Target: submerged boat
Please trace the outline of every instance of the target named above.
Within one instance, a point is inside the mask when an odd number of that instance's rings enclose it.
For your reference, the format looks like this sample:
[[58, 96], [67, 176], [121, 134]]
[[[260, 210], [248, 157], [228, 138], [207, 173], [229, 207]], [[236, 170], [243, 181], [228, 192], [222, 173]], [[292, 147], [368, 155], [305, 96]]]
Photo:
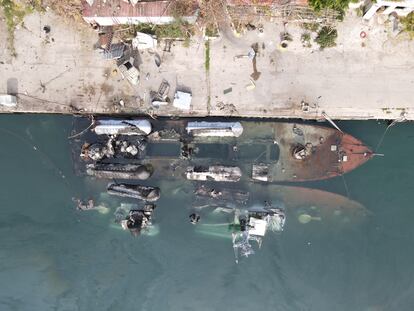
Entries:
[[[255, 241], [261, 247], [263, 237], [270, 231], [277, 232], [282, 232], [287, 219], [292, 231], [306, 232], [307, 228], [315, 231], [316, 226], [324, 226], [324, 230], [346, 230], [362, 223], [370, 213], [363, 205], [344, 196], [320, 190], [300, 187], [269, 184], [250, 184], [245, 186], [250, 190], [250, 197], [246, 204], [241, 204], [237, 202], [232, 202], [223, 198], [208, 195], [208, 187], [203, 187], [202, 196], [199, 195], [199, 187], [194, 192], [195, 198], [202, 197], [204, 201], [196, 200], [189, 198], [192, 202], [191, 212], [196, 212], [200, 217], [200, 222], [196, 224], [195, 229], [196, 233], [205, 237], [227, 239], [232, 241], [237, 263], [240, 256], [248, 256], [255, 253]], [[225, 192], [230, 192], [229, 196], [239, 193], [241, 189], [232, 189], [227, 188]], [[219, 187], [214, 187], [214, 192], [225, 191]]]
[[107, 163], [95, 163], [86, 165], [86, 171], [87, 175], [92, 176], [99, 178], [114, 179], [127, 179], [146, 180], [152, 175], [153, 171], [153, 167], [149, 164], [145, 165], [135, 164], [125, 164], [113, 163], [115, 164]]
[[241, 191], [237, 189], [232, 189], [217, 187], [213, 188], [205, 185], [200, 185], [194, 192], [196, 198], [205, 199], [213, 199], [214, 201], [218, 200], [221, 201], [234, 203], [235, 202], [239, 204], [245, 204], [249, 199], [249, 192]]
[[[242, 204], [236, 201], [232, 201], [217, 197], [213, 197], [206, 195], [198, 196], [198, 186], [194, 192], [194, 198], [191, 198], [192, 204], [192, 210], [196, 210], [204, 219], [221, 212], [227, 212], [242, 208], [245, 209], [253, 208], [264, 205], [268, 203], [284, 210], [291, 224], [314, 222], [321, 224], [334, 224], [335, 228], [340, 228], [358, 224], [364, 221], [371, 213], [360, 203], [341, 195], [321, 190], [301, 187], [269, 184], [253, 184], [243, 185], [250, 190], [250, 195], [249, 200]], [[230, 189], [228, 188], [224, 191], [231, 192], [233, 196], [242, 191], [239, 189]], [[218, 192], [225, 190], [221, 187], [216, 187], [213, 189]], [[256, 197], [259, 198], [266, 201], [257, 201]]]
[[124, 184], [120, 183], [120, 184], [113, 183], [108, 185], [107, 190], [108, 194], [124, 197], [142, 200], [146, 201], [151, 202], [157, 201], [160, 197], [160, 189], [156, 187], [152, 187], [139, 185]]
[[[128, 134], [115, 136], [94, 135], [93, 131], [86, 135], [89, 145], [97, 144], [105, 147], [93, 149], [87, 161], [103, 158], [107, 163], [118, 163], [120, 159], [134, 159], [143, 164], [151, 163], [155, 169], [154, 173], [158, 178], [179, 177], [202, 181], [210, 180], [225, 181], [252, 180], [262, 182], [290, 182], [326, 179], [344, 174], [363, 164], [373, 156], [373, 152], [359, 140], [352, 136], [332, 128], [316, 125], [283, 122], [265, 121], [256, 122], [250, 121], [196, 121], [185, 119], [181, 120], [156, 120], [146, 126], [149, 135], [145, 137], [145, 142], [137, 144], [137, 139]], [[236, 172], [233, 168], [232, 177], [223, 177], [225, 171], [213, 171], [218, 167], [238, 167]], [[120, 120], [121, 124], [133, 122], [135, 120]], [[112, 150], [107, 142], [115, 139]], [[114, 151], [113, 155], [106, 150]]]

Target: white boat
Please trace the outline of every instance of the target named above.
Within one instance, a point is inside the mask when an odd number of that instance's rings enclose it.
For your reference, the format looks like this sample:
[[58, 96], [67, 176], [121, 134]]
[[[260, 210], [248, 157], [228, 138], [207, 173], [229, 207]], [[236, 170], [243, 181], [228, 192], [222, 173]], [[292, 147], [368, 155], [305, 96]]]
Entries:
[[122, 120], [108, 119], [106, 120], [97, 120], [95, 125], [94, 130], [97, 135], [147, 135], [151, 133], [152, 127], [151, 123], [147, 120], [143, 119], [144, 120]]
[[187, 133], [194, 136], [211, 137], [237, 137], [241, 136], [243, 132], [243, 128], [240, 122], [210, 122], [203, 121], [199, 122], [188, 122], [186, 129]]

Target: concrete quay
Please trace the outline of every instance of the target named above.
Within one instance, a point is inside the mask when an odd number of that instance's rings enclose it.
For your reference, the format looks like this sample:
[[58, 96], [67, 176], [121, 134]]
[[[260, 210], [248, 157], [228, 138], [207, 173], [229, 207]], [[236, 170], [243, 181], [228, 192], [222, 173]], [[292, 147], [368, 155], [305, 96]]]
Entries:
[[[348, 14], [344, 21], [337, 25], [338, 34], [337, 47], [322, 50], [312, 41], [312, 47], [304, 47], [300, 36], [306, 31], [295, 23], [284, 25], [281, 21], [263, 22], [265, 32], [251, 31], [238, 38], [227, 32], [217, 39], [211, 40], [207, 48], [201, 35], [193, 37], [190, 46], [186, 47], [180, 42], [174, 42], [169, 52], [164, 50], [164, 43], [160, 42], [156, 51], [140, 51], [138, 60], [141, 77], [139, 85], [133, 86], [114, 71], [117, 67], [114, 61], [105, 60], [93, 47], [97, 40], [97, 34], [85, 24], [71, 24], [50, 12], [43, 14], [36, 13], [25, 17], [24, 26], [15, 31], [15, 45], [17, 57], [11, 57], [7, 47], [7, 31], [2, 21], [0, 32], [0, 94], [17, 94], [18, 104], [14, 107], [0, 106], [0, 113], [125, 114], [160, 116], [224, 116], [282, 118], [323, 119], [324, 115], [334, 119], [395, 119], [414, 120], [414, 43], [402, 35], [393, 36], [386, 25], [374, 19], [365, 22], [354, 14]], [[190, 111], [179, 111], [170, 104], [159, 108], [152, 106], [149, 92], [156, 91], [164, 78], [170, 85], [169, 98], [173, 98], [176, 90], [189, 90], [192, 94], [192, 105]], [[257, 80], [252, 79], [253, 68], [251, 60], [246, 57], [251, 46], [256, 43], [258, 47], [257, 58], [257, 70], [261, 73]], [[293, 39], [285, 51], [280, 48], [280, 33], [286, 29]], [[161, 66], [157, 67], [154, 60], [155, 52], [161, 57]], [[47, 34], [42, 30], [46, 24], [52, 30]], [[360, 38], [360, 31], [366, 31], [366, 38]], [[210, 64], [206, 66], [206, 53]]]

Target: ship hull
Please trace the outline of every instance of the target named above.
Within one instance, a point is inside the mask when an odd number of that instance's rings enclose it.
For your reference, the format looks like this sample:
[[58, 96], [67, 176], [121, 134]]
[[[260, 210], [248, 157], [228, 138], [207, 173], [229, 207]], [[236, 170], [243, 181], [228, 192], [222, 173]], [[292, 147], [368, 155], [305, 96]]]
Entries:
[[[194, 136], [186, 130], [189, 120], [161, 120], [151, 121], [153, 132], [144, 138], [147, 144], [147, 149], [135, 156], [129, 156], [126, 160], [116, 156], [112, 159], [104, 159], [104, 163], [121, 162], [129, 164], [151, 164], [154, 168], [154, 178], [185, 178], [188, 167], [197, 166], [203, 166], [207, 167], [216, 165], [241, 167], [241, 175], [240, 180], [252, 180], [258, 182], [299, 182], [326, 179], [344, 174], [356, 168], [366, 162], [373, 156], [373, 152], [359, 140], [352, 136], [331, 128], [322, 126], [296, 123], [263, 121], [259, 122], [249, 121], [240, 121], [242, 132], [239, 137], [217, 136]], [[105, 146], [105, 138], [90, 131], [80, 143], [100, 143]], [[120, 137], [132, 143], [137, 138], [126, 137]], [[92, 163], [86, 159], [85, 163]]]

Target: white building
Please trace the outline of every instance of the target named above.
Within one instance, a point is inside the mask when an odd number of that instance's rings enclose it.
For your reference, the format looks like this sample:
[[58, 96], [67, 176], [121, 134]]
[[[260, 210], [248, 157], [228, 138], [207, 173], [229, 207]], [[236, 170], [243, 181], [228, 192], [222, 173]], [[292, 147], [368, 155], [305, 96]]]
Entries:
[[397, 14], [399, 16], [403, 17], [414, 11], [414, 0], [396, 1], [388, 1], [378, 0], [375, 2], [371, 2], [369, 8], [366, 12], [363, 17], [365, 20], [369, 20], [376, 14], [389, 15], [393, 13]]

